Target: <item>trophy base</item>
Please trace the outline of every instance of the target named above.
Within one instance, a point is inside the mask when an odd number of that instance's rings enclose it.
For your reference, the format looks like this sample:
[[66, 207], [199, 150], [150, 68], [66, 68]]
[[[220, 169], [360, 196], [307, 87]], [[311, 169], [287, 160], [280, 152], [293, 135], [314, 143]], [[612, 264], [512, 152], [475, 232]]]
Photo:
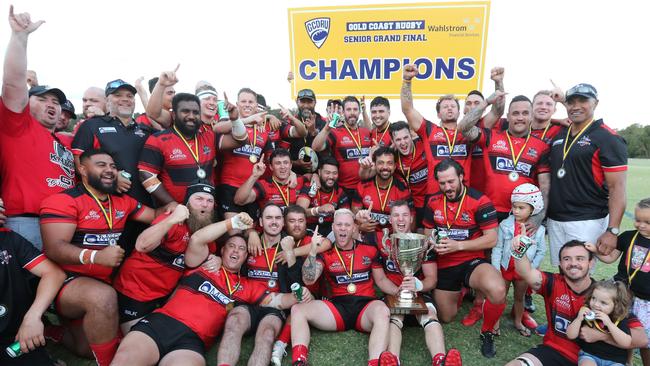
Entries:
[[429, 311], [422, 297], [417, 297], [410, 302], [401, 302], [399, 296], [391, 295], [386, 295], [386, 304], [390, 310], [391, 314], [399, 315], [414, 314], [414, 315], [425, 314]]

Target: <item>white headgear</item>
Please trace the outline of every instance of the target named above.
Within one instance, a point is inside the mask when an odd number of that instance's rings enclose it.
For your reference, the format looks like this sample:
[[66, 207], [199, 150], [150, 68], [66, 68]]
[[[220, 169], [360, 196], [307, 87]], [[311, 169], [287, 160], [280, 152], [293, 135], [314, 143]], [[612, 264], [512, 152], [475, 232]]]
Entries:
[[544, 209], [544, 205], [543, 198], [541, 192], [539, 188], [533, 184], [528, 183], [524, 183], [516, 187], [513, 191], [511, 195], [511, 203], [519, 202], [526, 203], [533, 207], [533, 215], [537, 214]]

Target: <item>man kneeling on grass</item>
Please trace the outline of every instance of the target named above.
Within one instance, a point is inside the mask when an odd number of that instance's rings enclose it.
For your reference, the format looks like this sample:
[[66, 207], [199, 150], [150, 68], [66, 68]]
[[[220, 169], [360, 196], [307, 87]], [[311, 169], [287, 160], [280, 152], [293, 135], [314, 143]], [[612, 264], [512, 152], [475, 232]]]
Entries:
[[371, 273], [372, 267], [380, 267], [377, 248], [371, 245], [356, 242], [353, 237], [356, 232], [356, 226], [353, 213], [347, 209], [339, 209], [334, 214], [333, 229], [335, 237], [335, 244], [333, 248], [317, 256], [316, 251], [322, 237], [316, 233], [312, 239], [311, 250], [302, 268], [303, 281], [307, 285], [314, 284], [323, 273], [331, 289], [332, 296], [330, 300], [317, 300], [293, 307], [291, 313], [291, 327], [293, 350], [293, 365], [306, 365], [310, 338], [310, 324], [318, 329], [328, 331], [342, 331], [352, 329], [370, 333], [368, 349], [369, 355], [368, 365], [379, 365], [381, 357], [381, 365], [398, 365], [397, 357], [386, 350], [388, 346], [390, 312], [386, 305], [375, 297], [374, 282]]
[[[223, 264], [220, 271], [212, 273], [201, 267], [188, 271], [180, 281], [176, 290], [165, 305], [144, 318], [132, 328], [120, 345], [112, 365], [205, 365], [205, 353], [213, 341], [222, 331], [227, 313], [232, 309], [235, 302], [242, 302], [280, 309], [287, 309], [298, 302], [293, 294], [269, 293], [266, 287], [240, 276], [240, 270], [247, 257], [247, 242], [240, 236], [232, 236], [225, 243], [221, 250]], [[247, 214], [241, 213], [228, 220], [209, 225], [193, 234], [185, 254], [185, 264], [187, 268], [198, 267], [207, 257], [209, 253], [208, 244], [232, 229], [243, 230], [252, 227], [253, 221]], [[302, 302], [311, 301], [311, 294], [304, 288]]]

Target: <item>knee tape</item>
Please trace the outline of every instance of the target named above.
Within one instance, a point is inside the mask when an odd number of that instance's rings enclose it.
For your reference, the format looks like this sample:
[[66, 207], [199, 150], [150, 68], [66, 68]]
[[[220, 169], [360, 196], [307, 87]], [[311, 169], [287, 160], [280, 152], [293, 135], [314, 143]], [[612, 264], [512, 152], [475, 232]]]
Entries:
[[521, 365], [524, 366], [534, 366], [534, 365], [533, 361], [526, 357], [517, 357], [516, 360], [520, 361]]
[[397, 328], [401, 330], [403, 327], [403, 323], [400, 319], [392, 317], [390, 319], [390, 323], [394, 324]]

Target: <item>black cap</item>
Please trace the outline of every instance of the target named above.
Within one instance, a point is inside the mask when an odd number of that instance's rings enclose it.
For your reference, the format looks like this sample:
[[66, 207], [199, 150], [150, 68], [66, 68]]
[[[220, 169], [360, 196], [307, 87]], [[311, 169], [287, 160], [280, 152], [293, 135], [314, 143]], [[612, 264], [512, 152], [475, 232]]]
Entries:
[[74, 106], [70, 100], [66, 100], [61, 106], [62, 111], [66, 111], [70, 113], [71, 114], [71, 118], [76, 119], [75, 107]]
[[311, 89], [303, 89], [299, 91], [297, 95], [297, 99], [310, 99], [314, 101], [316, 100], [316, 97], [314, 91]]
[[60, 89], [48, 86], [49, 85], [39, 85], [31, 88], [30, 87], [29, 94], [30, 97], [36, 95], [41, 95], [49, 93], [53, 93], [58, 99], [60, 104], [64, 104], [67, 99], [65, 95]]
[[596, 89], [590, 84], [584, 83], [580, 83], [569, 89], [566, 93], [565, 100], [569, 100], [571, 98], [575, 96], [582, 96], [588, 98], [598, 99], [598, 94]]
[[184, 202], [186, 205], [193, 194], [202, 192], [210, 194], [214, 196], [215, 194], [215, 187], [211, 185], [205, 181], [196, 181], [188, 186], [185, 197]]
[[134, 94], [138, 93], [134, 86], [126, 82], [121, 79], [117, 79], [107, 83], [105, 90], [105, 95], [107, 96], [114, 93], [118, 90], [123, 88], [127, 89], [133, 93]]

